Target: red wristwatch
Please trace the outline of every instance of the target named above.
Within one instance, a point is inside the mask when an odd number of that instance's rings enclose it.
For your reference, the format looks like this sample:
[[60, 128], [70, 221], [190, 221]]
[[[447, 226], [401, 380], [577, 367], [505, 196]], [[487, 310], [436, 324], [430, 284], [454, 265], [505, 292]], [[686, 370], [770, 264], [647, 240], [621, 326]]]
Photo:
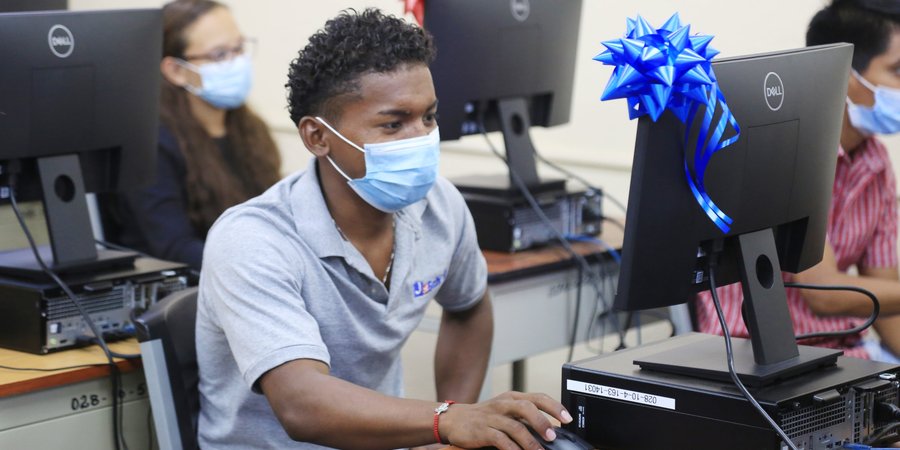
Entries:
[[446, 400], [434, 410], [433, 431], [436, 442], [443, 444], [443, 442], [439, 433], [439, 419], [440, 415], [448, 410], [450, 406], [457, 402], [450, 400]]

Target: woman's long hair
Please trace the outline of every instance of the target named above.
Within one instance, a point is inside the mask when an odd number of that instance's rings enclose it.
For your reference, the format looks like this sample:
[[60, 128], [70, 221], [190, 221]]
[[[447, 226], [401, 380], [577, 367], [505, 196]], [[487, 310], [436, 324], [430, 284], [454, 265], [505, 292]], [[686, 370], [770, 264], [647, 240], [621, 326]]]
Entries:
[[[280, 179], [280, 155], [266, 124], [245, 105], [226, 112], [226, 136], [233, 161], [230, 165], [224, 158], [221, 149], [193, 115], [189, 104], [187, 91], [171, 83], [163, 77], [161, 91], [160, 120], [174, 135], [186, 162], [186, 174], [187, 212], [192, 225], [203, 235], [226, 209], [260, 194]], [[163, 7], [164, 32], [163, 37], [163, 56], [183, 58], [187, 44], [185, 34], [186, 29], [198, 19], [213, 9], [226, 6], [211, 0], [176, 0]]]

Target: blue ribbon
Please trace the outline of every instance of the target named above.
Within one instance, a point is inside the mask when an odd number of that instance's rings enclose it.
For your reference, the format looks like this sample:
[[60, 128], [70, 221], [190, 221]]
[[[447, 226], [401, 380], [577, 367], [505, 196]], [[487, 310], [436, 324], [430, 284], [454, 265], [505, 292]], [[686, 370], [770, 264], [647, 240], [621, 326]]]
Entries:
[[[713, 36], [703, 35], [690, 36], [690, 25], [682, 25], [676, 12], [657, 30], [639, 15], [636, 19], [628, 18], [626, 37], [603, 42], [606, 50], [592, 59], [616, 67], [601, 97], [603, 101], [621, 98], [627, 98], [631, 120], [648, 114], [655, 123], [665, 110], [671, 110], [686, 126], [684, 167], [688, 185], [697, 202], [706, 214], [724, 234], [729, 232], [733, 220], [710, 199], [704, 184], [705, 171], [713, 154], [737, 141], [740, 135], [740, 129], [721, 92], [710, 62], [719, 52], [708, 46]], [[693, 168], [687, 157], [689, 131], [693, 128], [699, 106], [706, 106], [695, 146]], [[736, 131], [733, 137], [722, 139], [729, 125]], [[713, 125], [717, 107], [722, 112]]]

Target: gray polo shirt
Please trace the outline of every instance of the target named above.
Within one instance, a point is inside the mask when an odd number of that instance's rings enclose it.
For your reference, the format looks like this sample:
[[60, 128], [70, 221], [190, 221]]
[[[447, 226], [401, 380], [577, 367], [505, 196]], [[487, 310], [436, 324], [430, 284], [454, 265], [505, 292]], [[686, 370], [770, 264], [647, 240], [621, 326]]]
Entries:
[[395, 245], [389, 292], [374, 273], [359, 251], [338, 232], [322, 196], [313, 162], [308, 170], [287, 177], [260, 196], [226, 211], [210, 230], [205, 247], [198, 305], [197, 347], [200, 376], [201, 412], [199, 423], [200, 446], [205, 449], [292, 448], [322, 448], [316, 445], [293, 442], [282, 428], [257, 384], [264, 372], [295, 359], [313, 359], [329, 364], [331, 375], [391, 396], [402, 396], [401, 348], [423, 317], [428, 302], [434, 298], [445, 310], [458, 311], [473, 307], [486, 291], [486, 264], [477, 244], [472, 219], [459, 192], [445, 179], [439, 178], [427, 197], [395, 214]]

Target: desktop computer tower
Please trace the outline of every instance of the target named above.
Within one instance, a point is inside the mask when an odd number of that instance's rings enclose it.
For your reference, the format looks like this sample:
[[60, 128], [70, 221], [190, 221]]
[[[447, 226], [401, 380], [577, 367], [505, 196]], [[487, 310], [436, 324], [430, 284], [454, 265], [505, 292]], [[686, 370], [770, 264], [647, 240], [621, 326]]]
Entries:
[[[694, 333], [565, 365], [562, 370], [562, 402], [575, 419], [567, 427], [600, 449], [715, 449], [780, 450], [788, 448], [776, 433], [730, 381], [715, 381], [642, 369], [633, 360], [662, 352], [677, 352], [681, 346], [707, 339], [722, 341], [722, 337]], [[801, 450], [837, 449], [848, 443], [867, 443], [869, 439], [879, 434], [888, 441], [900, 439], [896, 431], [888, 426], [895, 421], [880, 403], [898, 405], [899, 366], [840, 356], [836, 365], [819, 369], [765, 386], [748, 388], [755, 398]]]
[[544, 222], [523, 194], [516, 187], [510, 187], [507, 178], [499, 176], [474, 175], [466, 177], [459, 177], [452, 180], [461, 193], [473, 218], [480, 249], [507, 252], [516, 252], [557, 242], [559, 236], [597, 236], [601, 233], [603, 219], [602, 192], [590, 190], [574, 191], [566, 190], [565, 180], [550, 180], [530, 189], [534, 199], [551, 226]]
[[[150, 258], [138, 258], [132, 267], [93, 273], [89, 272], [62, 276], [98, 329], [110, 341], [132, 336], [131, 315], [133, 311], [142, 311], [168, 294], [196, 284], [196, 277], [187, 265]], [[93, 334], [76, 306], [59, 286], [48, 280], [41, 281], [0, 277], [0, 347], [36, 354], [43, 354], [88, 345], [87, 339]]]

